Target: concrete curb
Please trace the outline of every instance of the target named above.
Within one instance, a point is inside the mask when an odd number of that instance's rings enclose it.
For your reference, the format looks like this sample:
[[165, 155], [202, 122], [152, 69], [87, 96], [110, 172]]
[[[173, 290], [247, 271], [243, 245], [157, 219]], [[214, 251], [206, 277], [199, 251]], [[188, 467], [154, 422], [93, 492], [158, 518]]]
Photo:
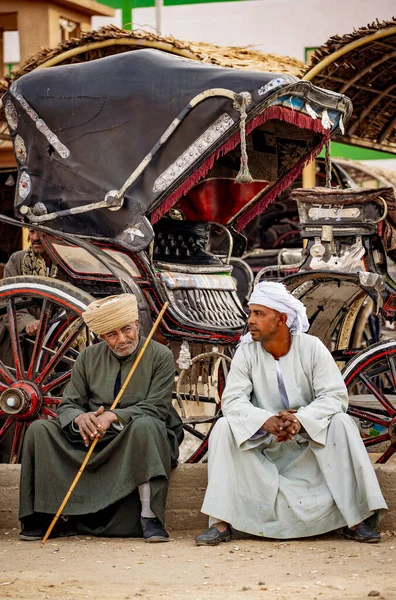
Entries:
[[[191, 465], [182, 464], [172, 471], [167, 506], [166, 521], [167, 527], [171, 530], [200, 530], [207, 527], [207, 517], [201, 514], [200, 511], [207, 483], [207, 466], [203, 464]], [[20, 526], [18, 518], [19, 494], [20, 465], [0, 464], [0, 530], [9, 529]]]
[[[190, 465], [182, 464], [172, 471], [167, 505], [166, 522], [168, 530], [204, 530], [207, 526], [207, 517], [199, 512], [200, 511], [207, 483], [207, 464]], [[20, 466], [0, 464], [0, 529], [6, 529], [19, 528], [18, 514]], [[374, 465], [375, 470], [382, 490], [390, 510], [380, 524], [380, 530], [396, 530], [396, 462], [392, 461], [384, 465]]]

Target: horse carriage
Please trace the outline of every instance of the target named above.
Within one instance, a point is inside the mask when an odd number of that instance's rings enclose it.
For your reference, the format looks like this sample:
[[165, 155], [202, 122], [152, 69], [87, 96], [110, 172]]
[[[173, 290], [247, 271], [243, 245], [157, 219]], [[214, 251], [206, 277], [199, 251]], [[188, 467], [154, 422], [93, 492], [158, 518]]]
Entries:
[[[345, 96], [328, 92], [289, 75], [232, 70], [192, 61], [148, 48], [88, 62], [34, 71], [13, 82], [2, 101], [18, 164], [14, 219], [2, 215], [1, 222], [36, 230], [50, 259], [57, 267], [57, 277], [21, 276], [0, 281], [1, 316], [11, 344], [12, 360], [0, 362], [0, 438], [4, 462], [19, 460], [24, 432], [34, 418], [53, 418], [76, 357], [87, 345], [97, 342], [80, 317], [91, 299], [127, 291], [137, 294], [142, 331], [146, 333], [166, 300], [169, 304], [156, 338], [172, 348], [176, 369], [174, 403], [182, 416], [186, 434], [182, 459], [194, 463], [204, 456], [234, 349], [247, 318], [238, 296], [231, 268], [244, 252], [246, 239], [238, 232], [286, 188], [351, 114], [351, 103]], [[17, 325], [24, 310], [34, 314], [39, 322], [36, 336], [29, 336]]]

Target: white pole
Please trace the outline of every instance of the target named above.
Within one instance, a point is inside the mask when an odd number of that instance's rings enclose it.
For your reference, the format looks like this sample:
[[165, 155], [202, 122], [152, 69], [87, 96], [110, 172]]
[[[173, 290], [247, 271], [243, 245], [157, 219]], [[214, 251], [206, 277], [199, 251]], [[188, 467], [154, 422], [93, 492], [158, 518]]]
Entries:
[[156, 30], [158, 34], [158, 35], [162, 35], [163, 31], [163, 0], [155, 0], [155, 4], [156, 24]]

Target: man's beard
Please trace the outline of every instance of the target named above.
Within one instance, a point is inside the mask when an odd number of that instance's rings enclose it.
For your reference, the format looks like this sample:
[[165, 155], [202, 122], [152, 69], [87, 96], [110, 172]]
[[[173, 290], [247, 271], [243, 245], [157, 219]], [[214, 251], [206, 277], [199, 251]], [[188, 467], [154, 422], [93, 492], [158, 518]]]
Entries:
[[272, 340], [276, 336], [276, 332], [271, 331], [263, 334], [257, 330], [252, 331], [254, 332], [250, 332], [254, 341], [262, 343], [266, 343]]
[[135, 341], [130, 344], [125, 345], [125, 347], [123, 350], [116, 347], [112, 351], [119, 357], [123, 357], [131, 355], [136, 349], [138, 345], [139, 341], [139, 337], [137, 337]]

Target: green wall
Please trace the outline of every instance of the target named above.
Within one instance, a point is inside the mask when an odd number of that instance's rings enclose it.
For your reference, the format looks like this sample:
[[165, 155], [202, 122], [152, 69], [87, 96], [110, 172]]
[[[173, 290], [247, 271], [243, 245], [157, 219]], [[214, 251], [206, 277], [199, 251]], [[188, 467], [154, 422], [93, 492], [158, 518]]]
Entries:
[[[379, 151], [362, 148], [357, 147], [335, 142], [331, 142], [331, 156], [341, 158], [347, 158], [355, 160], [372, 160], [395, 159], [396, 155]], [[319, 155], [324, 157], [324, 151]]]

